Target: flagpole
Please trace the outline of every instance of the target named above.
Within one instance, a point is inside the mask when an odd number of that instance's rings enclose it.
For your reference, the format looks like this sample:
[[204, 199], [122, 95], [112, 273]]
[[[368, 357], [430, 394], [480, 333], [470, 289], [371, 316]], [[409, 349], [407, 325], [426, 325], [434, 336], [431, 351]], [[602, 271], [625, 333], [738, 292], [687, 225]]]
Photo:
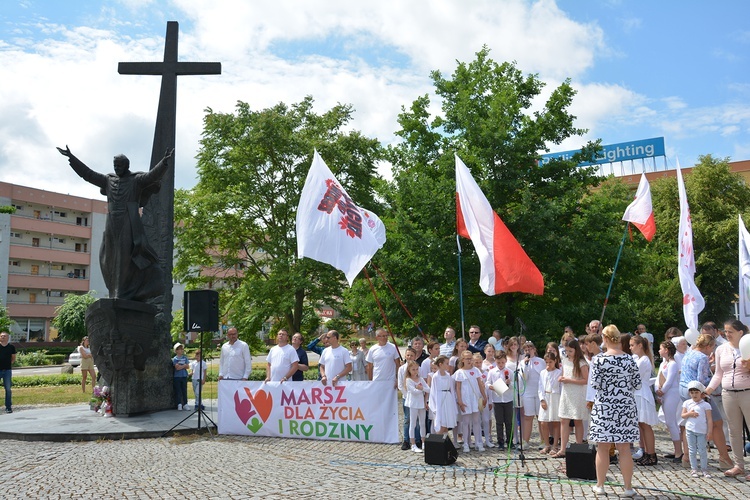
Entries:
[[616, 272], [622, 252], [627, 236], [630, 224], [630, 222], [627, 222], [625, 230], [621, 242], [616, 260], [611, 278], [605, 299], [600, 319], [600, 323], [603, 323], [605, 312], [607, 306]]
[[461, 327], [462, 339], [466, 340], [465, 339], [465, 330], [464, 309], [463, 302], [462, 279], [461, 254], [462, 252], [459, 238], [461, 237], [456, 233], [456, 239], [458, 251], [458, 261], [459, 283], [460, 314], [461, 320]]

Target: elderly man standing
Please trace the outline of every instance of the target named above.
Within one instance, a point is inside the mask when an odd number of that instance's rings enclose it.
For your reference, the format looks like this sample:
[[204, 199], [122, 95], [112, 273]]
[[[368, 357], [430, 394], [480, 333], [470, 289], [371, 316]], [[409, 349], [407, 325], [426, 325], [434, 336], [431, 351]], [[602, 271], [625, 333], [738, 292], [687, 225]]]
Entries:
[[429, 358], [429, 354], [424, 350], [425, 344], [424, 338], [421, 336], [417, 336], [412, 339], [411, 343], [411, 347], [415, 350], [416, 354], [416, 360], [415, 360], [420, 367], [424, 360]]
[[0, 332], [0, 378], [2, 378], [4, 384], [6, 413], [12, 413], [12, 393], [11, 389], [12, 383], [12, 366], [16, 359], [16, 349], [14, 345], [9, 343], [9, 334], [6, 332]]
[[444, 333], [445, 340], [446, 342], [440, 346], [440, 355], [446, 356], [450, 358], [452, 356], [456, 341], [455, 339], [456, 335], [455, 331], [452, 327], [447, 327]]
[[366, 359], [367, 364], [366, 368], [368, 377], [371, 381], [385, 381], [392, 382], [395, 390], [397, 387], [397, 372], [400, 365], [400, 355], [396, 346], [388, 341], [387, 332], [382, 328], [376, 330], [376, 335], [377, 344], [371, 347], [368, 352]]
[[286, 329], [280, 329], [277, 334], [277, 345], [272, 348], [269, 352], [266, 359], [267, 363], [266, 372], [266, 382], [274, 381], [285, 382], [293, 377], [293, 375], [297, 372], [299, 360], [296, 349], [289, 344], [289, 335]]
[[238, 339], [238, 329], [231, 326], [227, 332], [227, 342], [222, 345], [220, 359], [219, 380], [248, 380], [252, 367], [252, 361], [248, 345], [243, 341]]

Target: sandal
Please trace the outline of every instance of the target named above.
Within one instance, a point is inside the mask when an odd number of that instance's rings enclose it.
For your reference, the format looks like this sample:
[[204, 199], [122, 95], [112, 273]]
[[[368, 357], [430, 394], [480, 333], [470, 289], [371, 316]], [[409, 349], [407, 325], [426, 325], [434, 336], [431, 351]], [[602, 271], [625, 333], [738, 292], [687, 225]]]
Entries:
[[736, 466], [728, 470], [724, 471], [724, 476], [729, 477], [734, 477], [742, 475], [746, 474], [745, 473], [745, 471]]
[[551, 446], [546, 446], [540, 450], [540, 453], [544, 454], [548, 454], [552, 450]]
[[559, 451], [553, 455], [550, 456], [553, 458], [565, 458], [566, 454], [562, 450], [560, 451]]

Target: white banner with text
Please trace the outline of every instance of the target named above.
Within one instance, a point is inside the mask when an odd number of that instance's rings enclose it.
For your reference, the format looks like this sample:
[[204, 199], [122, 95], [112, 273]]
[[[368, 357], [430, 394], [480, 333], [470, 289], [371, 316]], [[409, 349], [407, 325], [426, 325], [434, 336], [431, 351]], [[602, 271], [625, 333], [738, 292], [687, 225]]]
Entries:
[[397, 393], [392, 382], [341, 382], [334, 386], [311, 381], [295, 382], [263, 382], [223, 380], [218, 383], [218, 433], [223, 434], [388, 443], [400, 443], [397, 400]]

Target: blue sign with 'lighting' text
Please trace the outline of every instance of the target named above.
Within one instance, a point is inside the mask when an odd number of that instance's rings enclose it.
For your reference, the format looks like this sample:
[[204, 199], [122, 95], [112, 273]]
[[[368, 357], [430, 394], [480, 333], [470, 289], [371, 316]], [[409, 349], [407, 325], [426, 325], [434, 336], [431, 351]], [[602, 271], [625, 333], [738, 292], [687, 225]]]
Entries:
[[[583, 162], [578, 165], [582, 166], [609, 163], [661, 156], [665, 156], [664, 137], [655, 138], [601, 146], [601, 147], [594, 162]], [[571, 160], [574, 154], [578, 153], [582, 150], [572, 150], [541, 155], [540, 165], [555, 159]]]

